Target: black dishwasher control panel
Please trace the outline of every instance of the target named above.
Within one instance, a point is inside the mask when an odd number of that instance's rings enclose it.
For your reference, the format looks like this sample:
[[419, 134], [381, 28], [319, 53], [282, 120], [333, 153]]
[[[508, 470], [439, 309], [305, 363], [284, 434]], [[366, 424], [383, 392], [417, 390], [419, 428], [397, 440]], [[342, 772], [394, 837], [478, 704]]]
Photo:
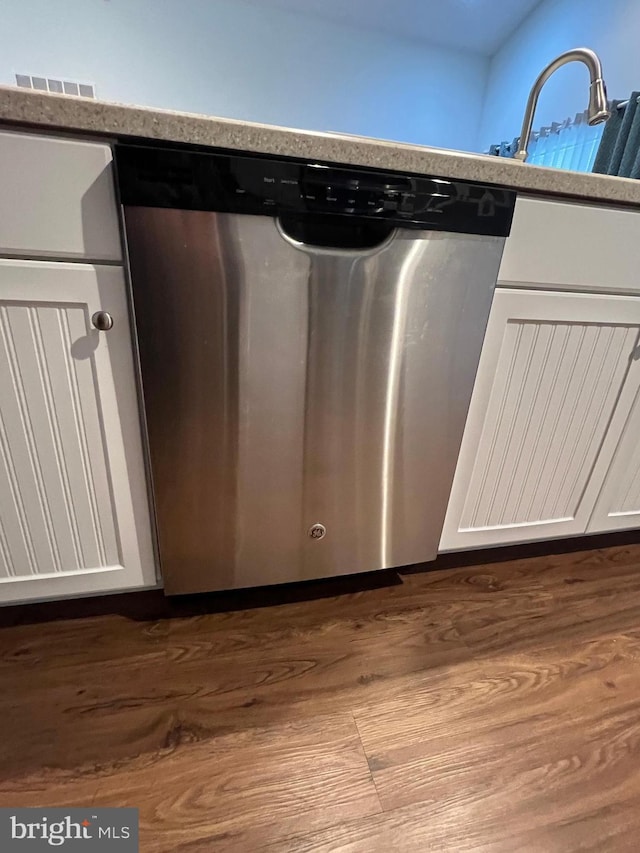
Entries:
[[245, 154], [174, 147], [168, 148], [139, 144], [118, 144], [115, 149], [120, 196], [123, 205], [226, 212], [270, 216], [291, 215], [316, 217], [324, 214], [386, 221], [389, 225], [486, 235], [508, 236], [516, 197], [515, 191], [485, 184], [313, 162], [306, 162]]

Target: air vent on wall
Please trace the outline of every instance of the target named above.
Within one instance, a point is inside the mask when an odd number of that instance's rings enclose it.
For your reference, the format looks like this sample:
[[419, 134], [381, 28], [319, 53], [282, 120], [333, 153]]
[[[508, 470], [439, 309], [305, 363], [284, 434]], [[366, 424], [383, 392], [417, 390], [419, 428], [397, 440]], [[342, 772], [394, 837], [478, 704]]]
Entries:
[[15, 74], [17, 86], [42, 91], [63, 94], [79, 96], [90, 98], [95, 98], [95, 88], [93, 84], [81, 83], [74, 81], [60, 80], [32, 75]]

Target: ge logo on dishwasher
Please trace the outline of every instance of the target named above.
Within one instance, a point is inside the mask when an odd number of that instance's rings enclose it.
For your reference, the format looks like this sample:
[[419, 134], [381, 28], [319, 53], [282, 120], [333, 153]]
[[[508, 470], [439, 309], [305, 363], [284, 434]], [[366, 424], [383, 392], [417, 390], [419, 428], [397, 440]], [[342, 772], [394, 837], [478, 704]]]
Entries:
[[324, 538], [326, 534], [326, 529], [324, 525], [320, 523], [315, 523], [309, 528], [308, 533], [309, 537], [316, 540]]

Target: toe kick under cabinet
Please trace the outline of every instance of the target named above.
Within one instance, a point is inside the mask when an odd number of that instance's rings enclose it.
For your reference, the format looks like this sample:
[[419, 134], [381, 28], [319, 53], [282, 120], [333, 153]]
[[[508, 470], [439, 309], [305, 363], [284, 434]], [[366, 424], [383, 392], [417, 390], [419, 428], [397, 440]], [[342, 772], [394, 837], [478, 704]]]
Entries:
[[640, 527], [640, 212], [525, 198], [518, 200], [512, 233], [507, 240], [440, 545], [440, 551], [460, 550]]
[[[0, 339], [0, 603], [69, 596], [155, 585], [156, 578], [126, 289], [108, 145], [0, 131]], [[108, 312], [113, 324], [108, 331], [98, 331], [91, 320], [97, 312]]]

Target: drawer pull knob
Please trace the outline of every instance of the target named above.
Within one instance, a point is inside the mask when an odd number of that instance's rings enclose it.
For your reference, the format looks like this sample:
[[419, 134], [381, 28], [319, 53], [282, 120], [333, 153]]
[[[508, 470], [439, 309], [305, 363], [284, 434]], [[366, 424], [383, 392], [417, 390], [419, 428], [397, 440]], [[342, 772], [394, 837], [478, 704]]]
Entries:
[[98, 311], [92, 315], [91, 322], [96, 329], [100, 331], [109, 331], [113, 326], [113, 318], [108, 312], [102, 311]]

